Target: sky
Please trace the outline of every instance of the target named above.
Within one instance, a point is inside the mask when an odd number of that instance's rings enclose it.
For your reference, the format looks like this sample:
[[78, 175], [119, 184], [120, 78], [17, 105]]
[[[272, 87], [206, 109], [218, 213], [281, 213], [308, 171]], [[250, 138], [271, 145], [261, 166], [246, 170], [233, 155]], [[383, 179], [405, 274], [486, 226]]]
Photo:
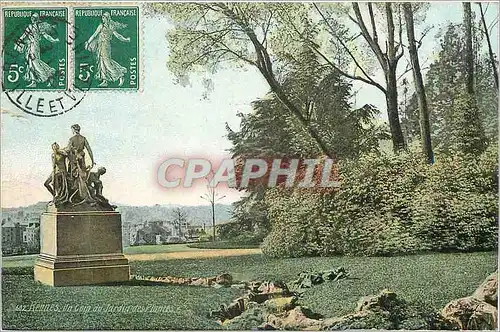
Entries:
[[[1, 93], [1, 207], [25, 206], [40, 201], [49, 201], [51, 197], [42, 184], [51, 172], [51, 143], [57, 142], [64, 147], [71, 136], [70, 126], [76, 122], [82, 127], [81, 134], [86, 136], [92, 148], [97, 166], [106, 166], [107, 172], [103, 177], [104, 195], [114, 203], [133, 205], [174, 204], [191, 205], [208, 204], [200, 197], [206, 190], [202, 184], [195, 188], [166, 189], [160, 186], [156, 178], [158, 165], [168, 157], [192, 158], [201, 157], [217, 160], [229, 156], [227, 152], [231, 145], [227, 139], [225, 127], [226, 121], [233, 130], [240, 124], [236, 112], [251, 112], [250, 102], [267, 94], [268, 85], [254, 68], [223, 70], [211, 76], [201, 74], [191, 78], [191, 85], [185, 87], [174, 83], [174, 76], [167, 70], [168, 44], [165, 36], [170, 26], [165, 18], [145, 17], [143, 21], [142, 49], [143, 85], [140, 92], [101, 91], [89, 93], [78, 107], [62, 115], [49, 118], [34, 117], [19, 110]], [[432, 3], [424, 23], [436, 26], [426, 38], [420, 51], [421, 62], [432, 56], [437, 50], [434, 38], [439, 26], [448, 21], [460, 22], [462, 18], [462, 8], [460, 3]], [[356, 102], [359, 106], [366, 103], [375, 104], [384, 114], [385, 104], [382, 94], [374, 88], [356, 84], [354, 89], [360, 89]], [[238, 199], [242, 194], [235, 190], [220, 188], [221, 194], [227, 196], [219, 202], [228, 204]], [[201, 80], [210, 77], [215, 84], [207, 100], [203, 98], [204, 89]], [[498, 13], [498, 4], [491, 4], [488, 13], [488, 22], [492, 21]], [[494, 50], [498, 48], [498, 30], [494, 28]]]

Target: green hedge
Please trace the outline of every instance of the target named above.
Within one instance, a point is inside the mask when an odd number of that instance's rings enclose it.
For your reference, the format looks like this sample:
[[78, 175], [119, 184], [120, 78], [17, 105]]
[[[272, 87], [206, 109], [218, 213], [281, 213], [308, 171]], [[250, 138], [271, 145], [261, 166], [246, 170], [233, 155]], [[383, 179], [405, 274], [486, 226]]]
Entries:
[[239, 249], [254, 248], [258, 248], [260, 244], [246, 244], [238, 243], [230, 241], [218, 241], [214, 242], [207, 242], [193, 243], [188, 245], [188, 247], [192, 248], [203, 249]]
[[425, 164], [418, 153], [403, 153], [397, 156], [382, 154], [365, 155], [356, 161], [339, 164], [341, 187], [337, 192], [317, 192], [301, 189], [272, 188], [265, 197], [272, 228], [263, 245], [263, 253], [275, 257], [292, 257], [312, 255], [333, 255], [337, 254], [360, 255], [392, 255], [430, 251], [473, 251], [490, 250], [497, 247], [498, 197], [498, 155], [496, 146], [491, 146], [479, 157], [458, 154], [438, 157], [436, 163], [431, 166]]

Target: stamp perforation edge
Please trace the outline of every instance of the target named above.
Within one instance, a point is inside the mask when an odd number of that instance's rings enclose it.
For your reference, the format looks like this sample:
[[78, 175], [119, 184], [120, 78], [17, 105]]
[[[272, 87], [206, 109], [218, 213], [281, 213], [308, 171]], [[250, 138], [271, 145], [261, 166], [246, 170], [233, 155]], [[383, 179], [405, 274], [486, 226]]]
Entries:
[[[142, 93], [144, 90], [144, 80], [145, 76], [144, 63], [145, 65], [143, 45], [144, 27], [144, 22], [142, 6], [142, 2], [101, 2], [95, 1], [97, 2], [66, 2], [72, 4], [69, 15], [71, 24], [75, 25], [75, 9], [86, 9], [90, 8], [97, 9], [113, 8], [128, 7], [134, 7], [138, 10], [137, 21], [138, 19], [137, 28], [137, 48], [139, 68], [139, 83], [137, 88], [90, 88], [87, 92], [95, 93], [100, 91], [104, 93], [109, 92], [134, 93]], [[72, 70], [76, 69], [74, 67], [76, 59], [76, 52], [72, 52], [71, 56]], [[75, 75], [73, 73], [70, 78], [74, 79]], [[89, 3], [89, 7], [85, 5]], [[74, 86], [74, 82], [72, 82], [72, 86]]]
[[[54, 1], [28, 2], [20, 1], [18, 2], [6, 2], [2, 4], [2, 15], [0, 15], [0, 51], [3, 55], [4, 43], [4, 20], [3, 9], [14, 9], [31, 8], [36, 9], [40, 8], [47, 9], [53, 9], [66, 8], [67, 12], [67, 19], [70, 26], [74, 26], [74, 9], [83, 7], [87, 8], [94, 7], [136, 7], [138, 11], [138, 43], [137, 50], [138, 54], [139, 72], [138, 70], [139, 83], [137, 88], [97, 88], [86, 90], [87, 94], [116, 92], [125, 93], [144, 93], [145, 77], [144, 40], [143, 42], [144, 31], [143, 2], [135, 1], [121, 1], [117, 2], [101, 1], [90, 2], [68, 1]], [[74, 75], [75, 53], [70, 45], [68, 45], [67, 57], [68, 62], [67, 71], [67, 85], [66, 90], [44, 89], [43, 92], [58, 92], [71, 91], [75, 89], [74, 82]], [[0, 74], [3, 80], [3, 61], [0, 65]], [[66, 38], [69, 39], [70, 29], [66, 29]], [[42, 90], [37, 91], [42, 92]]]
[[[1, 94], [7, 91], [15, 91], [11, 89], [3, 89], [4, 83], [4, 53], [5, 49], [4, 30], [4, 12], [10, 10], [20, 10], [24, 9], [43, 10], [57, 10], [64, 9], [66, 12], [66, 23], [69, 23], [69, 11], [68, 7], [60, 6], [54, 6], [54, 2], [47, 2], [34, 4], [33, 2], [22, 3], [8, 3], [2, 6], [0, 14], [0, 53], [2, 56], [2, 61], [0, 64], [0, 73], [2, 88]], [[72, 86], [70, 76], [70, 65], [71, 59], [69, 45], [66, 45], [66, 64], [67, 62], [66, 71], [66, 89], [53, 89], [49, 88], [39, 89], [20, 89], [30, 92], [34, 91], [38, 92], [59, 93], [63, 93], [69, 91]], [[66, 43], [69, 36], [69, 25], [66, 24]], [[14, 4], [11, 6], [8, 4]]]

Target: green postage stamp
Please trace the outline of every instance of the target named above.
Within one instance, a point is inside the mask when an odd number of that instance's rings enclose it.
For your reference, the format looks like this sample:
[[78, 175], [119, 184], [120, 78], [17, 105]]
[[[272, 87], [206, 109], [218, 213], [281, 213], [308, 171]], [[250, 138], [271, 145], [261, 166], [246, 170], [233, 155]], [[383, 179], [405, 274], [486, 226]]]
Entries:
[[24, 9], [6, 9], [2, 10], [3, 22], [3, 88], [11, 90], [66, 90], [68, 86], [68, 55], [67, 32], [68, 12], [67, 8], [28, 8]]
[[139, 7], [89, 7], [73, 9], [75, 32], [74, 63], [74, 81], [75, 87], [82, 89], [89, 86], [93, 89], [128, 89], [137, 90], [139, 86]]
[[276, 1], [156, 0], [88, 1], [17, 0], [2, 4], [0, 20], [1, 55], [1, 265], [1, 329], [9, 331], [125, 331], [392, 330], [498, 330], [498, 268], [499, 200], [498, 97], [499, 2], [489, 1]]

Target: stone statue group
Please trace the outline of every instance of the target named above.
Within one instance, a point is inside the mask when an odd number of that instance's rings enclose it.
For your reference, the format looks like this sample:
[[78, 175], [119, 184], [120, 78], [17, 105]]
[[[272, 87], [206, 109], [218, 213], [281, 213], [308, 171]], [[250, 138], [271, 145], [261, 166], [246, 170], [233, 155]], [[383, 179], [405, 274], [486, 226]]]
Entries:
[[[94, 172], [90, 171], [95, 164], [93, 154], [89, 144], [86, 138], [80, 134], [80, 127], [77, 123], [71, 126], [73, 135], [69, 140], [67, 147], [61, 149], [57, 142], [52, 143], [52, 172], [48, 179], [45, 181], [44, 185], [53, 196], [52, 204], [59, 208], [66, 206], [73, 206], [85, 205], [93, 207], [113, 210], [116, 206], [110, 204], [108, 200], [102, 195], [103, 186], [100, 177], [107, 172], [104, 167], [100, 167]], [[87, 166], [85, 160], [85, 150], [88, 154], [92, 164]]]

